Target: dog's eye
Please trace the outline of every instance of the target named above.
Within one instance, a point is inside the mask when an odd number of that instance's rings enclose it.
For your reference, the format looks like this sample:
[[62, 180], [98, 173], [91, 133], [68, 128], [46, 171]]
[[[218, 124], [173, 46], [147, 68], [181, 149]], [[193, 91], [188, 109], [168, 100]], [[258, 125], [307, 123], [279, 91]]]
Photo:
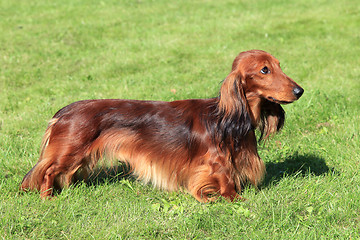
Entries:
[[269, 71], [268, 67], [265, 66], [265, 67], [261, 69], [261, 73], [264, 74], [269, 74], [270, 73], [270, 69]]

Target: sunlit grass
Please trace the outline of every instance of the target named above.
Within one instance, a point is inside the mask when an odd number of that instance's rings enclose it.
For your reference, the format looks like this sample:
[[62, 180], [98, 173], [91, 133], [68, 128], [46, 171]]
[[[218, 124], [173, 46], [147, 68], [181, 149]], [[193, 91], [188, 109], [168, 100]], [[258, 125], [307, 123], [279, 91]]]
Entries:
[[[355, 239], [360, 237], [360, 155], [359, 137], [360, 127], [360, 70], [358, 62], [360, 53], [360, 7], [356, 0], [334, 1], [219, 1], [3, 1], [0, 5], [0, 236], [4, 239], [91, 239], [128, 239], [137, 238], [204, 239]], [[246, 188], [242, 194], [248, 201], [233, 203], [222, 201], [212, 204], [201, 204], [185, 192], [168, 193], [129, 179], [107, 177], [95, 180], [90, 184], [81, 183], [66, 189], [51, 201], [41, 201], [37, 193], [20, 193], [18, 188], [22, 178], [37, 160], [39, 147], [47, 122], [58, 109], [74, 101], [95, 98], [119, 98], [165, 100], [212, 97], [217, 95], [221, 82], [230, 71], [232, 61], [239, 52], [251, 49], [260, 49], [268, 51], [278, 58], [284, 71], [305, 89], [304, 96], [298, 101], [285, 107], [287, 119], [282, 132], [259, 146], [259, 152], [266, 164], [268, 172], [260, 189]]]

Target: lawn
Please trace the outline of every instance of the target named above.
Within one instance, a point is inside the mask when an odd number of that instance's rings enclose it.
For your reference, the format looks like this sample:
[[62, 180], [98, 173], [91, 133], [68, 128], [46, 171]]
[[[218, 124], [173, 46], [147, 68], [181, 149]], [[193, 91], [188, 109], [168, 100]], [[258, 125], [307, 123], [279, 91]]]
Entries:
[[[305, 0], [205, 1], [89, 0], [19, 1], [0, 0], [0, 237], [6, 239], [272, 239], [360, 239], [360, 6], [357, 0], [332, 1], [328, 0], [309, 1]], [[247, 188], [241, 194], [247, 201], [230, 203], [222, 200], [211, 204], [199, 203], [186, 192], [164, 192], [129, 178], [118, 177], [122, 170], [107, 174], [96, 174], [89, 183], [81, 183], [66, 189], [51, 201], [40, 200], [38, 193], [23, 193], [18, 190], [22, 178], [37, 161], [42, 136], [49, 120], [58, 109], [72, 102], [83, 99], [110, 98], [144, 99], [169, 101], [190, 98], [205, 98], [217, 96], [221, 82], [230, 71], [232, 62], [238, 53], [250, 49], [261, 49], [269, 52], [279, 59], [284, 72], [305, 89], [304, 96], [295, 103], [284, 106], [287, 118], [284, 129], [268, 141], [259, 143], [259, 152], [267, 167], [267, 174], [259, 189]]]

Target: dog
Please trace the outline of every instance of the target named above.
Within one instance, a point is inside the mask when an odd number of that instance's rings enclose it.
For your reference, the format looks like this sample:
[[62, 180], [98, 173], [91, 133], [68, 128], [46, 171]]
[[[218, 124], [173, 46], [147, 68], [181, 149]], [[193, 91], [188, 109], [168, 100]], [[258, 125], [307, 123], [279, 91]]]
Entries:
[[20, 190], [39, 190], [41, 198], [52, 197], [55, 189], [62, 189], [80, 178], [87, 178], [100, 159], [115, 159], [128, 165], [132, 173], [146, 183], [150, 182], [158, 188], [170, 191], [185, 189], [200, 202], [208, 202], [216, 200], [221, 196], [230, 201], [241, 199], [240, 193], [245, 184], [259, 185], [265, 173], [265, 166], [258, 154], [255, 128], [261, 132], [260, 140], [266, 138], [272, 133], [279, 131], [283, 126], [285, 118], [284, 111], [280, 104], [290, 103], [300, 98], [305, 90], [281, 71], [279, 61], [267, 52], [259, 50], [252, 50], [239, 53], [233, 62], [231, 72], [222, 83], [219, 96], [208, 99], [192, 99], [167, 102], [111, 99], [87, 100], [75, 102], [59, 110], [50, 121], [43, 138], [39, 160], [23, 179]]

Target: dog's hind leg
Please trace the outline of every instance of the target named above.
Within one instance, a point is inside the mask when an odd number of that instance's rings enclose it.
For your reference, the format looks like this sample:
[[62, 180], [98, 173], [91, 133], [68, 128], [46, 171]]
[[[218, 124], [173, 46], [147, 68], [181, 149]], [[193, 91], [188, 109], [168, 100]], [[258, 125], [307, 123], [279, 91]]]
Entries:
[[56, 178], [59, 173], [59, 171], [56, 166], [50, 166], [46, 171], [42, 182], [40, 186], [40, 197], [44, 199], [45, 198], [52, 196], [54, 188], [54, 179]]
[[41, 198], [45, 198], [53, 195], [54, 189], [61, 189], [67, 187], [75, 181], [79, 177], [75, 174], [79, 171], [78, 170], [83, 168], [86, 170], [81, 173], [84, 175], [83, 178], [86, 178], [88, 173], [88, 167], [89, 169], [88, 163], [84, 157], [80, 156], [65, 156], [60, 157], [58, 161], [54, 161], [52, 165], [46, 170], [40, 188], [40, 194]]

